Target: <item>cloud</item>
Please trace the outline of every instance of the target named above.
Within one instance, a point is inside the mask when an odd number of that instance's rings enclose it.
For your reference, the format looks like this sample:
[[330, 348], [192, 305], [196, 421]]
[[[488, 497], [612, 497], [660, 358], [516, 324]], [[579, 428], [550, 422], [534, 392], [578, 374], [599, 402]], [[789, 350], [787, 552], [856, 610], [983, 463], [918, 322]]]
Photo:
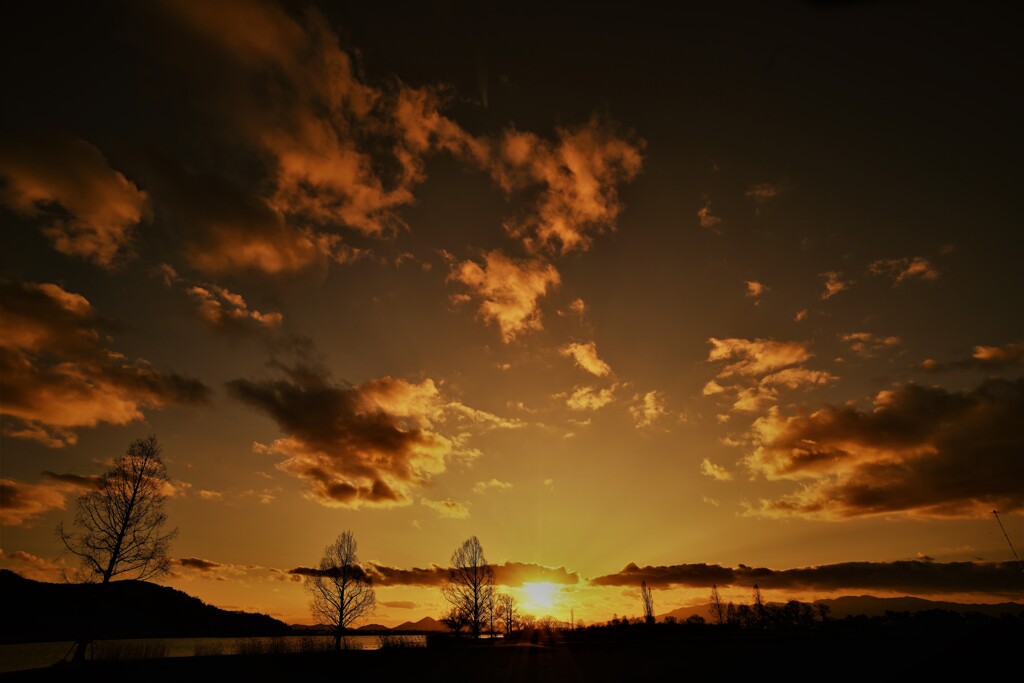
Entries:
[[1024, 364], [1024, 343], [1011, 343], [1004, 346], [975, 346], [970, 357], [944, 363], [929, 359], [920, 364], [920, 368], [927, 371], [938, 372], [961, 369], [971, 369], [988, 371], [1005, 369]]
[[242, 296], [217, 285], [189, 286], [188, 293], [198, 304], [198, 313], [201, 319], [212, 327], [220, 329], [236, 329], [251, 325], [261, 328], [273, 328], [279, 326], [284, 318], [280, 312], [263, 313], [257, 310], [249, 308]]
[[377, 378], [356, 386], [335, 383], [324, 370], [301, 365], [294, 367], [280, 366], [286, 377], [263, 381], [237, 379], [226, 384], [230, 395], [271, 417], [285, 435], [269, 445], [255, 444], [254, 450], [284, 458], [275, 467], [307, 482], [310, 498], [326, 506], [357, 508], [363, 505], [385, 507], [411, 504], [414, 491], [445, 470], [450, 457], [471, 456], [478, 452], [460, 448], [465, 435], [445, 436], [440, 427], [452, 417], [452, 403], [444, 400], [436, 384], [429, 378], [417, 383], [390, 377]]
[[834, 520], [873, 515], [899, 515], [917, 517], [972, 518], [987, 516], [993, 508], [1010, 512], [1024, 509], [1024, 493], [1019, 484], [1024, 478], [1024, 461], [1018, 456], [1024, 446], [1024, 429], [1019, 418], [1024, 412], [1024, 378], [1011, 381], [991, 379], [974, 389], [955, 392], [912, 384], [878, 393], [870, 411], [862, 411], [851, 405], [826, 407], [784, 418], [776, 409], [753, 423], [754, 449], [744, 461], [749, 470], [770, 480], [801, 481], [798, 491], [774, 500], [762, 500], [748, 512], [764, 516], [802, 516]]
[[379, 604], [385, 607], [397, 609], [414, 609], [420, 606], [416, 603], [411, 601], [381, 601]]
[[708, 458], [704, 458], [701, 464], [700, 469], [701, 473], [709, 477], [719, 481], [728, 481], [733, 479], [733, 475], [726, 468], [711, 462]]
[[800, 363], [811, 358], [805, 342], [780, 342], [772, 340], [757, 339], [751, 340], [735, 338], [719, 339], [711, 337], [707, 340], [712, 346], [707, 359], [710, 362], [732, 361], [719, 372], [719, 377], [727, 377], [737, 375], [758, 375]]
[[0, 547], [0, 564], [26, 578], [38, 581], [51, 582], [56, 582], [61, 580], [65, 568], [62, 562], [56, 562], [19, 550], [7, 553]]
[[507, 490], [513, 487], [513, 484], [493, 478], [488, 481], [481, 481], [476, 483], [473, 487], [473, 491], [478, 494], [485, 494], [490, 490], [502, 491]]
[[842, 341], [847, 342], [854, 353], [863, 358], [871, 358], [888, 349], [901, 344], [903, 340], [897, 336], [880, 337], [868, 332], [858, 332], [841, 334], [838, 336]]
[[438, 99], [431, 90], [412, 90], [398, 83], [387, 92], [364, 83], [358, 76], [351, 56], [341, 49], [327, 19], [313, 8], [291, 15], [275, 4], [217, 3], [176, 3], [169, 10], [189, 31], [216, 49], [217, 64], [202, 63], [199, 68], [224, 70], [223, 82], [235, 83], [222, 105], [229, 112], [237, 134], [270, 159], [268, 205], [290, 221], [328, 225], [342, 225], [365, 235], [383, 236], [405, 227], [397, 210], [413, 202], [412, 187], [423, 178], [420, 155], [437, 147], [452, 146], [455, 138], [468, 140], [468, 136], [437, 112]]
[[598, 390], [594, 387], [588, 386], [577, 387], [566, 401], [566, 405], [573, 411], [597, 410], [611, 403], [614, 399], [614, 393], [619, 384], [615, 384], [610, 387]]
[[19, 526], [54, 509], [64, 510], [66, 503], [66, 498], [69, 492], [67, 488], [51, 484], [33, 484], [3, 477], [0, 481], [0, 523], [6, 526]]
[[609, 365], [598, 356], [595, 342], [582, 343], [573, 342], [564, 346], [559, 349], [559, 353], [563, 356], [573, 358], [577, 366], [596, 376], [601, 377], [606, 376], [611, 373], [611, 369]]
[[[533, 563], [511, 562], [507, 561], [501, 564], [492, 564], [496, 584], [511, 587], [519, 587], [528, 582], [546, 582], [564, 585], [574, 585], [580, 582], [577, 572], [571, 572], [563, 567], [549, 567]], [[418, 568], [404, 569], [371, 562], [362, 568], [375, 586], [419, 586], [436, 587], [448, 581], [448, 568], [434, 565], [428, 568]], [[296, 568], [291, 573], [303, 574], [315, 571], [307, 568]]]
[[105, 346], [106, 326], [88, 300], [55, 284], [24, 283], [0, 278], [0, 309], [4, 322], [0, 335], [0, 413], [13, 420], [4, 426], [4, 435], [35, 440], [51, 447], [60, 447], [78, 441], [73, 429], [105, 423], [122, 425], [144, 418], [143, 408], [159, 408], [173, 404], [202, 404], [208, 399], [209, 389], [197, 380], [153, 369], [145, 360], [130, 361]]
[[837, 271], [829, 271], [821, 274], [821, 275], [826, 278], [825, 289], [821, 296], [821, 300], [828, 300], [840, 292], [848, 289], [853, 284], [853, 280], [842, 280], [842, 273]]
[[420, 503], [434, 511], [439, 516], [444, 518], [465, 519], [469, 517], [469, 513], [468, 504], [447, 498], [440, 500], [433, 500], [425, 498], [421, 498]]
[[711, 204], [710, 200], [705, 195], [703, 204], [696, 214], [699, 220], [699, 224], [702, 229], [709, 230], [719, 235], [721, 231], [718, 226], [722, 223], [722, 219], [712, 213]]
[[362, 257], [366, 252], [348, 245], [338, 235], [316, 230], [306, 225], [294, 226], [264, 198], [249, 194], [225, 179], [212, 174], [192, 172], [165, 160], [156, 164], [151, 176], [154, 194], [166, 219], [176, 230], [189, 266], [209, 275], [244, 275], [285, 276], [313, 269], [323, 269], [328, 262], [349, 263]]
[[563, 255], [576, 250], [587, 251], [595, 234], [614, 229], [615, 221], [622, 209], [618, 196], [618, 186], [633, 179], [641, 170], [644, 141], [617, 134], [611, 125], [596, 117], [575, 128], [557, 128], [557, 142], [549, 142], [532, 133], [509, 129], [492, 145], [491, 158], [485, 162], [494, 180], [506, 192], [540, 186], [540, 194], [533, 210], [527, 217], [506, 221], [507, 232], [521, 240], [530, 253], [548, 252]]
[[[827, 384], [839, 378], [827, 372], [808, 369], [799, 364], [813, 357], [806, 342], [785, 342], [761, 339], [750, 340], [735, 338], [723, 339], [709, 338], [712, 347], [707, 362], [726, 362], [719, 370], [717, 376], [705, 384], [701, 395], [719, 397], [732, 400], [731, 411], [750, 413], [760, 413], [768, 406], [776, 402], [780, 388], [791, 389], [808, 388]], [[719, 415], [720, 422], [729, 417]]]
[[940, 276], [936, 267], [928, 259], [919, 256], [913, 257], [897, 258], [876, 260], [869, 265], [869, 272], [875, 275], [884, 275], [891, 278], [896, 287], [912, 280], [934, 281]]
[[891, 562], [849, 562], [780, 570], [742, 565], [735, 568], [712, 564], [688, 564], [640, 567], [633, 563], [628, 564], [620, 572], [594, 578], [590, 583], [603, 586], [635, 586], [644, 581], [651, 587], [665, 588], [679, 586], [708, 588], [712, 585], [752, 587], [756, 583], [764, 590], [833, 590], [862, 589], [923, 594], [952, 593], [992, 593], [1017, 596], [1022, 593], [1019, 568], [1013, 563], [895, 561]]
[[746, 296], [758, 300], [769, 288], [761, 282], [751, 280], [749, 281], [745, 281], [746, 289]]
[[794, 321], [799, 322], [807, 318], [808, 313], [807, 309], [802, 309], [796, 313], [794, 317]]
[[660, 418], [667, 414], [664, 397], [661, 392], [654, 390], [644, 394], [642, 398], [638, 396], [633, 398], [641, 400], [638, 404], [629, 407], [630, 413], [634, 420], [635, 426], [637, 429], [650, 427]]
[[474, 296], [480, 300], [479, 313], [486, 322], [498, 324], [503, 340], [508, 343], [524, 332], [543, 329], [538, 300], [561, 282], [558, 271], [550, 264], [538, 259], [513, 259], [495, 250], [484, 255], [484, 266], [468, 260], [454, 266], [448, 278], [466, 285]]
[[210, 501], [218, 501], [223, 499], [223, 493], [218, 491], [202, 489], [200, 489], [198, 493], [199, 497], [203, 500]]
[[771, 201], [780, 195], [784, 190], [784, 185], [781, 181], [777, 183], [766, 182], [753, 185], [745, 191], [745, 197], [755, 203], [756, 210], [758, 213]]
[[67, 134], [52, 132], [18, 137], [0, 144], [0, 176], [5, 182], [0, 185], [0, 203], [27, 217], [43, 219], [43, 233], [51, 240], [55, 249], [65, 254], [83, 258], [108, 269], [130, 255], [134, 229], [149, 213], [149, 196], [111, 166], [95, 146]]

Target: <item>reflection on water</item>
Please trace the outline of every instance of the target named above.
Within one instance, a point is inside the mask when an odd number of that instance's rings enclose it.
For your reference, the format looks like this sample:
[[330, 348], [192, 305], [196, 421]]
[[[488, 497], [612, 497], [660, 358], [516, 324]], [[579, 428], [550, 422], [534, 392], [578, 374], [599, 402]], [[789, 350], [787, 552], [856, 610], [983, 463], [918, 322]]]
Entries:
[[[244, 654], [269, 654], [329, 651], [334, 649], [333, 637], [321, 635], [304, 635], [283, 637], [131, 639], [95, 641], [89, 656], [96, 659], [118, 660]], [[48, 667], [72, 655], [74, 645], [73, 641], [0, 645], [0, 674], [19, 670]], [[345, 636], [342, 646], [347, 649], [370, 650], [394, 647], [426, 647], [426, 636], [387, 634], [382, 636], [366, 635]]]

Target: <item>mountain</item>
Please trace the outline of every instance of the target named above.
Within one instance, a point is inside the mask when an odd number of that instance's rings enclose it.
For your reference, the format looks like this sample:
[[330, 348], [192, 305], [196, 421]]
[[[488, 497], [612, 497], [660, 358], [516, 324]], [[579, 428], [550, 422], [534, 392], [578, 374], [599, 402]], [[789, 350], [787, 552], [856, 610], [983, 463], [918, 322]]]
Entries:
[[392, 631], [444, 631], [449, 630], [442, 623], [428, 616], [416, 622], [407, 621], [393, 628]]
[[367, 631], [378, 632], [391, 630], [386, 626], [379, 624], [370, 623], [360, 627], [355, 630], [362, 631]]
[[[824, 604], [830, 608], [829, 614], [830, 618], [842, 618], [855, 615], [882, 616], [888, 611], [899, 612], [916, 612], [939, 609], [962, 613], [976, 612], [996, 617], [1004, 613], [1017, 614], [1024, 612], [1024, 605], [1017, 603], [981, 604], [936, 601], [907, 596], [890, 598], [862, 595], [816, 600], [813, 604]], [[711, 622], [711, 605], [709, 603], [679, 608], [657, 616], [657, 621], [662, 622], [667, 616], [673, 616], [679, 621], [683, 621], [694, 613]], [[781, 603], [770, 603], [777, 606]]]
[[839, 618], [851, 615], [882, 616], [888, 611], [899, 612], [915, 612], [938, 609], [962, 613], [976, 612], [995, 617], [1004, 613], [1017, 614], [1024, 612], [1024, 605], [1017, 603], [977, 604], [927, 600], [909, 596], [889, 598], [883, 598], [867, 595], [860, 596], [846, 596], [838, 598], [817, 600], [815, 604], [826, 604], [830, 609], [830, 617]]
[[269, 636], [291, 633], [287, 625], [267, 615], [222, 610], [176, 589], [136, 580], [116, 581], [106, 584], [58, 584], [33, 581], [9, 570], [0, 570], [0, 593], [3, 597], [3, 617], [0, 621], [0, 638], [28, 641], [39, 640], [72, 640], [86, 633], [94, 638], [159, 637]]
[[669, 616], [673, 617], [678, 621], [684, 621], [689, 617], [693, 615], [698, 615], [709, 621], [711, 620], [710, 611], [710, 603], [706, 604], [696, 605], [691, 606], [681, 607], [661, 615], [657, 615], [656, 620], [661, 623]]

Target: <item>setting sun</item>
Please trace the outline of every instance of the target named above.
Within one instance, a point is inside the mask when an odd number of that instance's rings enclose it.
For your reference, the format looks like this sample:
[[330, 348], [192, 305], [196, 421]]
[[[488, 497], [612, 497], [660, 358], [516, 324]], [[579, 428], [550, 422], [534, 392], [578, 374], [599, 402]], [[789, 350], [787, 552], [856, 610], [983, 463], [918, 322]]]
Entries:
[[525, 606], [530, 607], [544, 609], [551, 609], [557, 599], [558, 585], [548, 582], [524, 583], [523, 588], [525, 599]]

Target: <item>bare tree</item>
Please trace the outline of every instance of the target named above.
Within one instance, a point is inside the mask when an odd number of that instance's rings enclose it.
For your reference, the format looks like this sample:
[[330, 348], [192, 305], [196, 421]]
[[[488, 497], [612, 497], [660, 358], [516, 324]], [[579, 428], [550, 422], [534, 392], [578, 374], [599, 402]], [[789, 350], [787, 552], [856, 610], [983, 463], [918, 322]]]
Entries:
[[442, 593], [456, 614], [460, 615], [468, 625], [474, 638], [478, 637], [486, 621], [488, 606], [493, 599], [494, 587], [494, 570], [487, 562], [482, 548], [477, 537], [472, 536], [453, 552], [447, 583], [442, 585]]
[[726, 610], [722, 603], [720, 595], [716, 584], [713, 584], [711, 595], [711, 604], [710, 608], [711, 616], [715, 619], [720, 626], [724, 623], [726, 615]]
[[753, 600], [754, 604], [753, 609], [754, 616], [758, 627], [763, 628], [766, 626], [767, 618], [767, 612], [760, 589], [756, 582], [753, 587]]
[[[161, 449], [154, 435], [132, 441], [124, 455], [115, 460], [111, 468], [100, 477], [95, 488], [78, 498], [73, 532], [66, 530], [62, 522], [56, 531], [67, 551], [79, 558], [81, 568], [71, 580], [93, 583], [107, 584], [120, 576], [142, 580], [158, 577], [168, 572], [170, 567], [169, 547], [178, 530], [163, 532], [166, 516], [163, 510], [168, 482], [166, 467], [160, 457]], [[92, 626], [84, 625], [83, 632], [76, 641], [74, 661], [84, 661], [87, 647], [92, 643]], [[99, 597], [93, 611], [101, 610], [103, 597]]]
[[334, 634], [335, 649], [340, 651], [342, 634], [354, 621], [371, 613], [375, 606], [375, 594], [369, 578], [358, 563], [357, 544], [351, 531], [345, 531], [332, 543], [326, 547], [318, 569], [315, 573], [306, 576], [305, 588], [312, 596], [310, 607], [312, 615], [318, 623], [332, 627]]
[[74, 523], [77, 531], [66, 531], [62, 522], [57, 529], [57, 533], [68, 551], [81, 559], [83, 581], [106, 583], [121, 575], [142, 580], [157, 577], [168, 572], [170, 567], [169, 546], [178, 531], [161, 532], [166, 519], [163, 507], [168, 479], [166, 468], [160, 457], [161, 448], [153, 435], [133, 441], [127, 450], [100, 479], [96, 488], [80, 497]]
[[645, 581], [642, 581], [641, 586], [641, 594], [643, 605], [645, 623], [650, 624], [654, 624], [656, 620], [654, 612], [653, 596]]
[[518, 601], [510, 594], [504, 593], [498, 595], [496, 600], [499, 619], [503, 623], [505, 635], [513, 632], [519, 620]]

